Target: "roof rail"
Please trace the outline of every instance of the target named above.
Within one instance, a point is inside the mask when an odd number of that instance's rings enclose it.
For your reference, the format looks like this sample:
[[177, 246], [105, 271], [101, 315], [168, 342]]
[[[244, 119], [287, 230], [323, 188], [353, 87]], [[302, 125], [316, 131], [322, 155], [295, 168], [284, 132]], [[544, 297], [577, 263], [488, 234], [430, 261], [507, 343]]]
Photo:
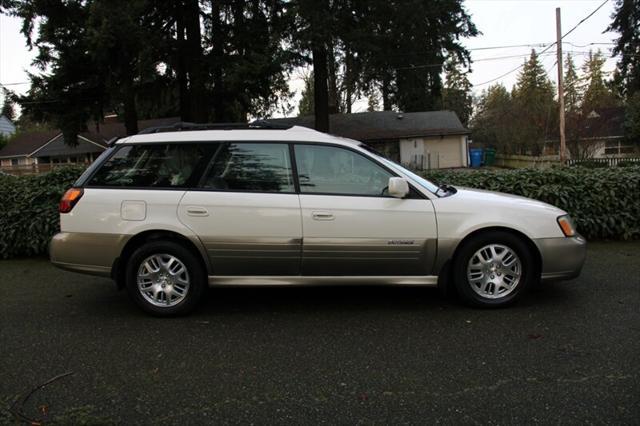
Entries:
[[240, 130], [244, 129], [275, 130], [286, 130], [294, 126], [273, 123], [263, 120], [256, 120], [250, 123], [200, 123], [178, 122], [171, 125], [146, 128], [138, 133], [140, 135], [167, 132], [186, 131], [207, 130]]

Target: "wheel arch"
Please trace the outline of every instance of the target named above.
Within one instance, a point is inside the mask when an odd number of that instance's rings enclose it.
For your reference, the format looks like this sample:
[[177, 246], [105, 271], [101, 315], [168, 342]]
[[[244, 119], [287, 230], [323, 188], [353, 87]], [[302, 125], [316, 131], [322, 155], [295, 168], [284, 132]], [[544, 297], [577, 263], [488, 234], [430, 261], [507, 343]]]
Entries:
[[442, 260], [442, 266], [438, 269], [439, 277], [443, 277], [438, 282], [439, 287], [446, 293], [450, 290], [451, 284], [451, 270], [453, 262], [460, 250], [466, 243], [479, 235], [498, 231], [508, 233], [517, 237], [526, 244], [533, 256], [534, 260], [534, 276], [538, 276], [542, 269], [542, 256], [537, 246], [530, 237], [522, 232], [512, 228], [500, 226], [490, 226], [477, 229], [467, 234], [456, 244], [454, 249], [447, 258]]
[[118, 289], [122, 289], [125, 283], [124, 276], [126, 268], [126, 261], [137, 248], [150, 241], [165, 240], [176, 242], [192, 252], [199, 261], [204, 271], [210, 275], [211, 267], [206, 252], [197, 237], [190, 238], [174, 231], [160, 230], [146, 230], [131, 237], [125, 244], [122, 249], [118, 258], [116, 258], [112, 266], [111, 276], [116, 282]]

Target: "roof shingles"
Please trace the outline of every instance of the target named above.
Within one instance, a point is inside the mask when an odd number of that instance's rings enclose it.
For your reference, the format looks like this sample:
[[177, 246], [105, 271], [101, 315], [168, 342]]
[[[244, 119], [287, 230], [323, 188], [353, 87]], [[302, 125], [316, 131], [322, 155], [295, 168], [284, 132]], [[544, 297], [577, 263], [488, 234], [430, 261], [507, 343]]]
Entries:
[[[126, 131], [123, 123], [117, 122], [107, 122], [98, 126], [90, 125], [88, 131], [79, 134], [84, 138], [96, 143], [98, 146], [79, 139], [79, 144], [75, 147], [71, 147], [60, 142], [56, 141], [52, 142], [53, 147], [43, 146], [62, 133], [58, 130], [37, 131], [20, 133], [10, 140], [8, 144], [0, 150], [0, 158], [26, 157], [38, 150], [37, 156], [41, 156], [48, 152], [48, 155], [73, 155], [90, 152], [99, 152], [103, 149], [98, 145], [105, 147], [107, 142], [115, 137], [119, 138], [126, 136]], [[143, 120], [139, 122], [139, 126], [140, 130], [150, 127], [160, 126], [172, 124], [180, 120], [176, 118], [161, 118], [163, 119]]]
[[[455, 113], [451, 111], [437, 111], [402, 113], [390, 111], [379, 111], [348, 114], [331, 114], [330, 119], [330, 133], [340, 136], [365, 141], [370, 141], [446, 135], [462, 135], [471, 133], [462, 124]], [[275, 123], [296, 125], [313, 128], [315, 120], [312, 116], [298, 117], [266, 120]]]

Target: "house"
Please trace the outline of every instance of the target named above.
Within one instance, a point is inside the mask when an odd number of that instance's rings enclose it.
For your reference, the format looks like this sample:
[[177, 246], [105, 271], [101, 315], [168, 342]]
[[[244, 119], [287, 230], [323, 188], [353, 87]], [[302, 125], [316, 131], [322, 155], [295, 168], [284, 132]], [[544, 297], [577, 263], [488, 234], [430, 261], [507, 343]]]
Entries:
[[11, 136], [16, 132], [16, 128], [14, 124], [6, 116], [2, 115], [0, 115], [0, 137], [4, 137], [6, 138]]
[[624, 154], [632, 154], [634, 151], [634, 147], [628, 143], [624, 136], [624, 127], [625, 109], [622, 107], [615, 107], [611, 108], [604, 108], [593, 110], [588, 114], [579, 130], [579, 144], [591, 146], [594, 158], [600, 158], [608, 156]]
[[[446, 168], [466, 167], [468, 163], [468, 149], [467, 149], [469, 130], [464, 127], [455, 113], [451, 111], [436, 111], [407, 113], [386, 111], [345, 114], [330, 114], [330, 133], [335, 135], [362, 141], [395, 160], [417, 169]], [[272, 119], [266, 121], [281, 124], [296, 125], [313, 128], [315, 121], [313, 116]]]
[[[77, 135], [76, 143], [73, 147], [65, 143], [62, 132], [58, 130], [35, 131], [16, 134], [0, 151], [0, 170], [11, 173], [23, 174], [43, 172], [62, 164], [88, 164], [92, 162], [107, 148], [107, 144], [111, 139], [126, 136], [126, 131], [123, 124], [112, 119], [106, 119], [104, 123], [97, 125], [89, 126], [90, 130]], [[149, 127], [162, 126], [172, 124], [179, 120], [175, 118], [164, 118], [166, 119], [143, 120], [138, 123], [141, 130]]]
[[[621, 107], [612, 107], [608, 108], [598, 108], [583, 116], [579, 116], [577, 123], [577, 138], [573, 138], [567, 126], [567, 146], [572, 158], [608, 158], [618, 156], [623, 156], [636, 153], [636, 148], [624, 137], [624, 129], [625, 109]], [[557, 133], [553, 139], [545, 142], [545, 154], [559, 154], [559, 139]]]

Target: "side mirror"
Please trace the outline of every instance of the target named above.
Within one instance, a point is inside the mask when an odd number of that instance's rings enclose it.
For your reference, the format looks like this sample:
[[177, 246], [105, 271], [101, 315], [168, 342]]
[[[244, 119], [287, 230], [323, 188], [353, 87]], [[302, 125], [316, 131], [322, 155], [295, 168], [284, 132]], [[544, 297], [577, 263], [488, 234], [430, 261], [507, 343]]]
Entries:
[[410, 193], [409, 186], [407, 180], [403, 178], [397, 177], [390, 177], [388, 184], [388, 192], [392, 197], [399, 198], [403, 198]]

